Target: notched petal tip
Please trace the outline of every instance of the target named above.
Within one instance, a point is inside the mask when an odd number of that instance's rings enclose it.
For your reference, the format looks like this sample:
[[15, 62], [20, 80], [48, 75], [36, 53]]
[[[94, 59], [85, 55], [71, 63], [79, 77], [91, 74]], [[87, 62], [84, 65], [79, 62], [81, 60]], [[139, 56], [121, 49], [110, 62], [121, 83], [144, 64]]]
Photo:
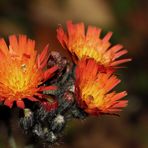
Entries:
[[22, 109], [26, 108], [25, 107], [25, 105], [23, 101], [22, 100], [18, 100], [17, 102], [16, 100], [17, 107], [18, 107]]
[[4, 105], [9, 106], [7, 107], [12, 108], [13, 104], [13, 101], [11, 101], [8, 99], [7, 98], [4, 102]]

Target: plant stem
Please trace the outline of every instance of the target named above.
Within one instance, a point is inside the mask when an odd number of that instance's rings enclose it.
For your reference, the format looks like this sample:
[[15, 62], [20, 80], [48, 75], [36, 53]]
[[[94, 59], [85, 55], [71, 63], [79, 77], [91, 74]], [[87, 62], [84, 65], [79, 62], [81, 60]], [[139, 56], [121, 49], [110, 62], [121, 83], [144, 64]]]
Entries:
[[15, 141], [15, 140], [12, 135], [9, 137], [9, 142], [10, 148], [17, 148]]

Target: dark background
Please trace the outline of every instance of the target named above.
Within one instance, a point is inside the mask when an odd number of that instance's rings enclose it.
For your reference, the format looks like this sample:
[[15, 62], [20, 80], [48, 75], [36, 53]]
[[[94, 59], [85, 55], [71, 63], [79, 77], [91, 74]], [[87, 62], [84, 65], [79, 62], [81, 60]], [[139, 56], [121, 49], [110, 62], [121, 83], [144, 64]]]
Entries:
[[[52, 147], [70, 148], [68, 147], [77, 148], [132, 148], [148, 148], [148, 1], [146, 0], [31, 0], [0, 0], [0, 37], [7, 39], [8, 35], [13, 34], [26, 34], [37, 41], [36, 47], [40, 50], [48, 43], [50, 43], [50, 49], [60, 51], [63, 55], [67, 55], [66, 51], [62, 49], [56, 38], [56, 29], [59, 23], [65, 26], [66, 20], [73, 20], [73, 22], [77, 22], [81, 21], [88, 25], [94, 25], [103, 29], [103, 35], [108, 31], [113, 31], [112, 43], [121, 43], [130, 53], [126, 56], [133, 58], [132, 62], [126, 64], [127, 68], [121, 69], [118, 76], [122, 79], [122, 83], [120, 85], [119, 90], [127, 90], [129, 103], [128, 107], [121, 113], [121, 117], [107, 116], [101, 116], [97, 118], [89, 118], [84, 121], [74, 120], [68, 124], [65, 130], [65, 135], [58, 144], [57, 144]], [[24, 135], [19, 126], [16, 119], [17, 114], [14, 114], [11, 120], [11, 124], [15, 140], [18, 148], [24, 148], [28, 140], [28, 137]], [[0, 148], [9, 148], [8, 139], [5, 125], [1, 120], [0, 129]], [[36, 144], [34, 148], [41, 147], [46, 147]]]

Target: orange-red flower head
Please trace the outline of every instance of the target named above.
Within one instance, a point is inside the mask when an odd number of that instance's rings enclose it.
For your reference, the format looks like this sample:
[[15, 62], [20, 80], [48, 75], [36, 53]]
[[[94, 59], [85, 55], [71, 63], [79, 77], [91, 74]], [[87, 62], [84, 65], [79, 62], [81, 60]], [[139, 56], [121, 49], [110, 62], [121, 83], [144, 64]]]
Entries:
[[[104, 65], [104, 67], [115, 67], [120, 64], [130, 61], [132, 59], [123, 59], [117, 60], [118, 58], [127, 53], [127, 50], [123, 49], [122, 50], [123, 46], [119, 44], [111, 47], [111, 43], [109, 41], [112, 35], [112, 32], [107, 33], [103, 39], [100, 38], [101, 30], [102, 29], [90, 26], [89, 26], [86, 35], [85, 32], [85, 28], [83, 23], [73, 24], [70, 20], [69, 22], [68, 20], [67, 25], [68, 34], [64, 32], [64, 31], [60, 26], [57, 30], [57, 37], [63, 47], [68, 49], [74, 56], [72, 57], [75, 57], [76, 56], [79, 60], [83, 58], [84, 57], [94, 58], [99, 64]], [[76, 60], [75, 58], [75, 62], [77, 62]]]
[[59, 67], [55, 66], [45, 71], [43, 71], [43, 69], [46, 65], [48, 58], [47, 51], [48, 53], [48, 46], [45, 47], [45, 48], [40, 55], [37, 55], [37, 51], [35, 49], [35, 41], [29, 39], [25, 36], [21, 34], [18, 38], [14, 35], [13, 35], [9, 37], [9, 46], [7, 46], [4, 40], [5, 39], [0, 39], [0, 100], [5, 102], [4, 103], [4, 104], [10, 107], [12, 107], [14, 101], [16, 101], [17, 106], [23, 108], [24, 108], [24, 103], [21, 99], [28, 98], [29, 100], [36, 101], [38, 97], [39, 98], [43, 97], [42, 91], [47, 90], [52, 90], [57, 88], [54, 86], [41, 86], [44, 82], [50, 78], [57, 69]]
[[102, 114], [115, 114], [119, 112], [122, 108], [126, 106], [128, 101], [126, 100], [119, 100], [128, 94], [124, 91], [119, 93], [114, 92], [116, 91], [111, 91], [120, 81], [116, 76], [112, 75], [112, 71], [108, 71], [105, 73], [100, 72], [100, 68], [94, 59], [83, 59], [78, 62], [75, 73], [76, 75], [76, 81], [75, 90], [76, 98], [78, 105], [88, 113], [91, 114], [95, 115]]

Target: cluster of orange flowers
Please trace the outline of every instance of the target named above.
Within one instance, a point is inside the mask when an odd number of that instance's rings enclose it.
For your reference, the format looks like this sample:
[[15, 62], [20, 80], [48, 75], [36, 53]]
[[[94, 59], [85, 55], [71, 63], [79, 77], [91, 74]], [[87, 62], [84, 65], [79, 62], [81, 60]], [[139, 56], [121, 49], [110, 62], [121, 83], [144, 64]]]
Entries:
[[[86, 112], [93, 115], [104, 114], [114, 114], [118, 112], [127, 105], [128, 100], [120, 100], [127, 95], [126, 91], [118, 93], [112, 90], [120, 81], [114, 73], [118, 69], [120, 64], [130, 61], [132, 59], [117, 59], [128, 52], [124, 49], [122, 45], [118, 45], [112, 46], [109, 40], [112, 34], [111, 32], [107, 33], [104, 38], [100, 38], [101, 29], [95, 27], [89, 26], [85, 34], [85, 28], [83, 23], [73, 24], [71, 21], [67, 22], [67, 27], [68, 33], [65, 33], [61, 27], [57, 29], [57, 37], [63, 47], [69, 50], [72, 56], [73, 60], [76, 65], [75, 74], [75, 91], [76, 101], [79, 107], [83, 109]], [[6, 106], [12, 107], [14, 101], [16, 101], [17, 106], [21, 108], [25, 107], [23, 100], [25, 97], [32, 101], [39, 101], [46, 97], [42, 92], [48, 90], [52, 90], [59, 89], [55, 86], [46, 86], [42, 85], [49, 79], [52, 77], [58, 68], [58, 66], [54, 66], [46, 70], [45, 69], [48, 59], [48, 47], [47, 45], [41, 54], [37, 54], [37, 52], [35, 49], [35, 41], [29, 39], [25, 36], [21, 34], [18, 38], [13, 35], [9, 37], [9, 46], [7, 46], [5, 40], [0, 38], [0, 101], [3, 101]]]
[[85, 34], [85, 28], [83, 23], [74, 24], [70, 21], [67, 21], [67, 27], [68, 33], [65, 33], [61, 27], [57, 29], [57, 37], [63, 47], [69, 50], [72, 55], [74, 61], [76, 65], [75, 76], [75, 92], [77, 104], [88, 113], [93, 115], [106, 114], [114, 114], [118, 113], [121, 109], [127, 105], [128, 101], [126, 100], [120, 100], [127, 95], [127, 92], [125, 91], [118, 93], [112, 90], [120, 81], [114, 73], [118, 67], [119, 69], [119, 64], [127, 62], [132, 60], [130, 59], [117, 59], [128, 52], [124, 48], [123, 50], [123, 46], [118, 44], [112, 47], [109, 41], [112, 35], [112, 32], [107, 33], [103, 39], [100, 38], [101, 30], [100, 28], [89, 26]]

